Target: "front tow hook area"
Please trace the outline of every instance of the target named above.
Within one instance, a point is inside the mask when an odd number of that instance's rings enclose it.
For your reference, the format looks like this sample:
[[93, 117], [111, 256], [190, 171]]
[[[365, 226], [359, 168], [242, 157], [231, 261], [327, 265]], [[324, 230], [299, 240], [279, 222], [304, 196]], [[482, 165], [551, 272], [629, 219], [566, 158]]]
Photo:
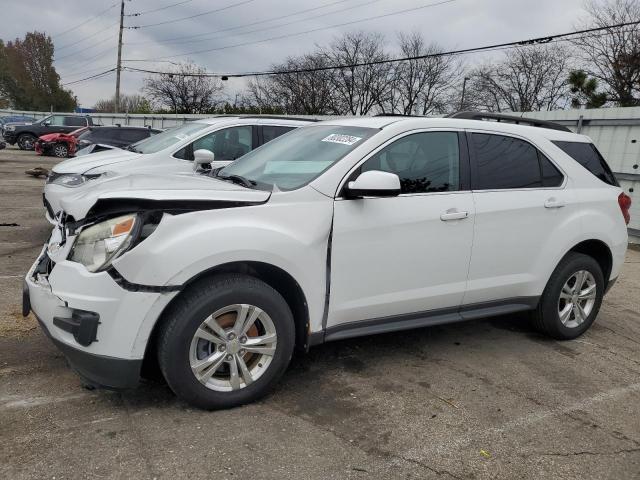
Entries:
[[57, 317], [53, 317], [53, 324], [57, 327], [72, 334], [77, 342], [82, 346], [86, 347], [97, 340], [97, 330], [100, 323], [98, 313], [74, 309], [71, 318]]

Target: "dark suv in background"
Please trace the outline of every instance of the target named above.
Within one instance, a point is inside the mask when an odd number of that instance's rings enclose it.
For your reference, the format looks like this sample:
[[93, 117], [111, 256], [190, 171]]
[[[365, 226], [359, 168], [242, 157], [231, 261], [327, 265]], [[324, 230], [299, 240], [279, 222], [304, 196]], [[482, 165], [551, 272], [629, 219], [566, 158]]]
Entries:
[[124, 126], [116, 125], [112, 126], [91, 127], [85, 131], [78, 137], [77, 150], [82, 150], [84, 154], [89, 153], [93, 153], [113, 147], [124, 148], [163, 131], [146, 127]]
[[43, 135], [53, 133], [69, 133], [76, 130], [81, 127], [92, 126], [94, 125], [92, 118], [88, 116], [80, 115], [62, 115], [54, 114], [36, 122], [24, 125], [9, 125], [5, 127], [3, 134], [5, 139], [9, 144], [13, 145], [17, 143], [20, 149], [25, 150], [33, 150], [37, 139]]

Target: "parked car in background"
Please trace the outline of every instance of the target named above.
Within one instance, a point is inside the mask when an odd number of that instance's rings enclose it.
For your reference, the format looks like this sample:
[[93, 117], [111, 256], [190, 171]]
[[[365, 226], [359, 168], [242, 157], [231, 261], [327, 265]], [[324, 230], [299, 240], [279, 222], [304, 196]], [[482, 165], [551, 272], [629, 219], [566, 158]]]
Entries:
[[160, 132], [160, 130], [143, 127], [113, 126], [94, 126], [92, 127], [83, 127], [70, 133], [54, 133], [41, 136], [36, 142], [35, 147], [36, 152], [43, 155], [51, 155], [62, 158], [75, 156], [78, 151], [89, 148], [92, 152], [98, 147], [102, 146], [123, 148]]
[[576, 161], [567, 151], [580, 158], [581, 145], [591, 150], [592, 141], [557, 124], [535, 121], [531, 127], [504, 123], [509, 117], [490, 114], [493, 122], [456, 118], [368, 117], [332, 120], [297, 129], [263, 146], [212, 175], [132, 175], [112, 179], [63, 201], [59, 224], [26, 277], [22, 314], [34, 311], [43, 329], [88, 383], [114, 388], [134, 387], [138, 382], [143, 362], [157, 363], [171, 390], [190, 404], [207, 409], [232, 407], [255, 400], [273, 388], [291, 360], [294, 347], [304, 349], [328, 341], [527, 311], [538, 330], [557, 340], [573, 339], [586, 332], [596, 319], [604, 295], [618, 277], [626, 254], [630, 202], [603, 159], [598, 162]]
[[34, 148], [35, 151], [38, 155], [53, 156], [60, 158], [66, 158], [75, 154], [79, 136], [83, 134], [90, 127], [82, 127], [69, 133], [51, 133], [40, 136], [35, 143]]
[[0, 117], [0, 137], [4, 135], [4, 131], [5, 127], [10, 125], [12, 126], [23, 125], [33, 123], [37, 121], [37, 119], [33, 117], [20, 115], [14, 115], [12, 116], [4, 116]]
[[295, 128], [309, 124], [312, 120], [291, 119], [286, 117], [237, 117], [222, 116], [193, 121], [165, 131], [127, 147], [127, 150], [116, 149], [78, 157], [64, 161], [54, 166], [48, 177], [44, 190], [44, 197], [47, 219], [52, 222], [60, 209], [60, 201], [64, 198], [72, 197], [92, 188], [99, 182], [112, 177], [132, 173], [152, 173], [157, 175], [167, 173], [191, 173], [193, 169], [194, 159], [199, 156], [198, 162], [213, 168], [222, 167], [263, 144]]
[[3, 135], [5, 140], [12, 145], [17, 144], [21, 150], [33, 150], [35, 146], [35, 142], [40, 136], [51, 133], [70, 133], [80, 127], [90, 126], [94, 125], [92, 117], [84, 115], [61, 115], [55, 114], [30, 124], [20, 125], [6, 125]]

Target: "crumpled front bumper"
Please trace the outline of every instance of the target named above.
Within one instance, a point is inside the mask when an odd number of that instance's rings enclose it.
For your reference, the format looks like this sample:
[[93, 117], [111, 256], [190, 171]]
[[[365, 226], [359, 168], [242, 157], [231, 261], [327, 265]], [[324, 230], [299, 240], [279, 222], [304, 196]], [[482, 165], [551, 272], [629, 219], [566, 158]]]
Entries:
[[33, 311], [45, 333], [64, 354], [72, 367], [92, 385], [116, 389], [134, 387], [138, 382], [147, 341], [155, 322], [164, 308], [177, 292], [135, 292], [124, 289], [106, 272], [91, 273], [80, 264], [66, 260], [54, 263], [49, 259], [46, 246], [26, 276], [23, 297], [23, 314]]

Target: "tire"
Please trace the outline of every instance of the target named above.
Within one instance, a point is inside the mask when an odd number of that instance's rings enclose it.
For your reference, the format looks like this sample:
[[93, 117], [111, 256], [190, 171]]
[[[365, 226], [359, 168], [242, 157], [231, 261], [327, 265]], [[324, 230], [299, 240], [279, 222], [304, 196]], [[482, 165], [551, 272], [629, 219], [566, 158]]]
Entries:
[[17, 144], [21, 150], [33, 150], [37, 139], [34, 135], [26, 133], [20, 134], [17, 138]]
[[[281, 295], [267, 284], [251, 276], [236, 274], [227, 274], [204, 279], [189, 287], [180, 298], [175, 301], [167, 312], [158, 339], [158, 362], [163, 375], [169, 386], [178, 397], [195, 406], [207, 410], [229, 408], [252, 402], [268, 393], [285, 371], [292, 356], [295, 340], [295, 325], [291, 310]], [[245, 334], [237, 327], [236, 320], [241, 317], [239, 307], [251, 306], [246, 315], [246, 319], [258, 318], [249, 327]], [[211, 337], [220, 342], [220, 332], [227, 337], [222, 343], [210, 342]], [[275, 342], [262, 342], [257, 339], [272, 338], [275, 333]], [[257, 350], [262, 352], [275, 348], [271, 355], [253, 352]]]
[[[536, 329], [558, 340], [567, 340], [576, 338], [583, 334], [593, 323], [599, 311], [604, 293], [604, 276], [601, 268], [597, 261], [590, 256], [570, 251], [561, 261], [552, 274], [543, 293], [538, 306], [532, 315], [533, 324]], [[578, 295], [578, 291], [587, 292], [593, 287], [593, 293]], [[582, 279], [580, 288], [575, 290], [580, 278]], [[582, 276], [579, 272], [585, 272]], [[578, 309], [577, 304], [582, 305]]]
[[67, 146], [63, 143], [58, 143], [53, 146], [52, 151], [54, 156], [58, 158], [67, 158], [68, 156], [69, 151]]

